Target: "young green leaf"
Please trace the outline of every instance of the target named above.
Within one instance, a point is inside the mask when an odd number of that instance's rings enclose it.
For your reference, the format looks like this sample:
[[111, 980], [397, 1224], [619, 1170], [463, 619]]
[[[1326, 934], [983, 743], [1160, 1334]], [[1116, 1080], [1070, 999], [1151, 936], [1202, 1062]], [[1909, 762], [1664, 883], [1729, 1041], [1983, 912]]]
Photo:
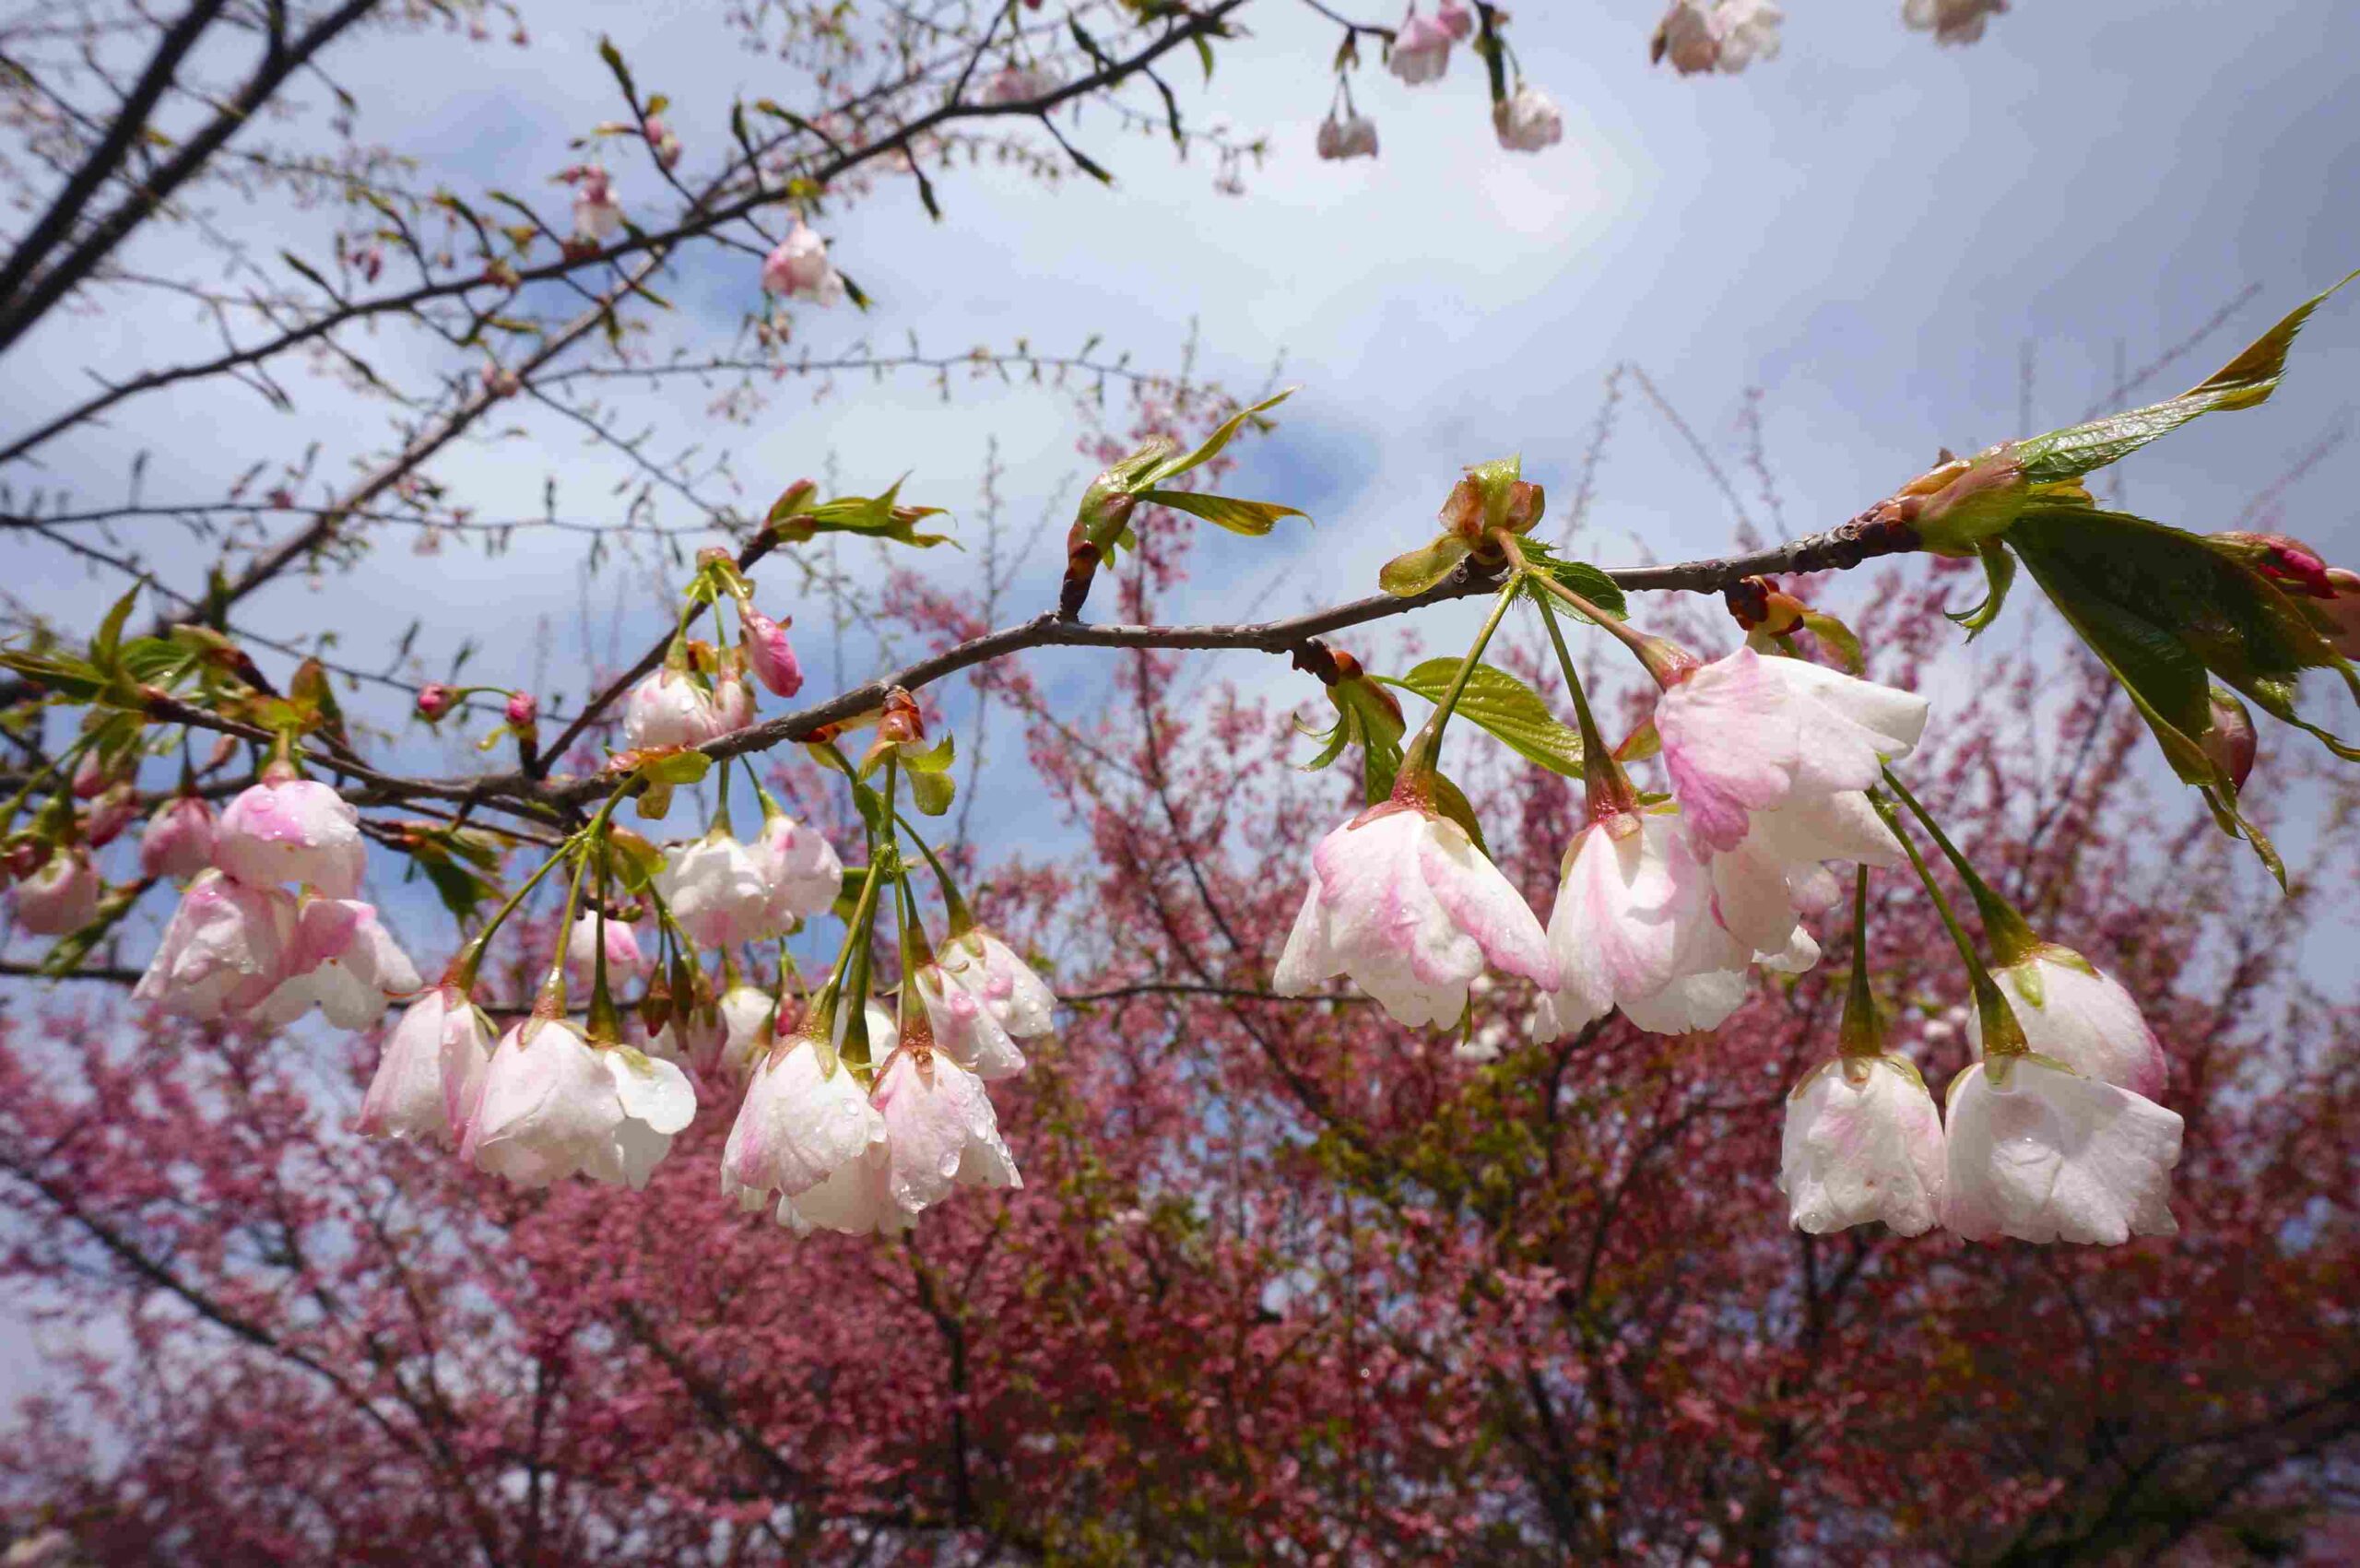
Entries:
[[1156, 489], [1139, 492], [1138, 500], [1185, 512], [1238, 535], [1263, 536], [1271, 532], [1280, 517], [1308, 515], [1294, 507], [1266, 501], [1258, 501], [1185, 491]]
[[1470, 552], [1470, 547], [1456, 534], [1438, 534], [1427, 546], [1401, 554], [1386, 563], [1378, 574], [1379, 586], [1386, 592], [1402, 597], [1410, 597], [1438, 586]]
[[[1581, 776], [1582, 749], [1578, 734], [1554, 718], [1539, 694], [1516, 677], [1493, 666], [1478, 664], [1472, 671], [1453, 712], [1494, 735], [1527, 760], [1566, 777]], [[1421, 663], [1403, 678], [1375, 678], [1438, 703], [1458, 674], [1461, 661], [1446, 655]]]
[[1258, 426], [1267, 423], [1257, 417], [1290, 397], [1296, 388], [1289, 387], [1257, 404], [1238, 411], [1218, 427], [1198, 447], [1185, 455], [1169, 458], [1151, 466], [1139, 476], [1139, 489], [1158, 487], [1170, 479], [1216, 458], [1249, 419]]
[[2016, 574], [2017, 562], [1999, 539], [1980, 540], [1976, 550], [1986, 574], [1987, 592], [1983, 600], [1965, 611], [1944, 611], [1945, 616], [1967, 631], [1970, 642], [1997, 619]]

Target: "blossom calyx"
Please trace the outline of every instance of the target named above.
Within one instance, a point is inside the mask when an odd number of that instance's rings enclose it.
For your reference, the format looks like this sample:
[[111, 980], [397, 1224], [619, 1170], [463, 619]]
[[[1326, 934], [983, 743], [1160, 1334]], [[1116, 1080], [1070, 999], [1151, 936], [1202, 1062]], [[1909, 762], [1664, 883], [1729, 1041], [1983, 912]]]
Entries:
[[1871, 512], [1878, 522], [1909, 530], [1919, 548], [1937, 554], [1962, 558], [1975, 556], [1981, 542], [2002, 536], [2036, 494], [2036, 488], [2027, 480], [2014, 442], [1994, 446], [1972, 458], [1950, 457], [1910, 481]]

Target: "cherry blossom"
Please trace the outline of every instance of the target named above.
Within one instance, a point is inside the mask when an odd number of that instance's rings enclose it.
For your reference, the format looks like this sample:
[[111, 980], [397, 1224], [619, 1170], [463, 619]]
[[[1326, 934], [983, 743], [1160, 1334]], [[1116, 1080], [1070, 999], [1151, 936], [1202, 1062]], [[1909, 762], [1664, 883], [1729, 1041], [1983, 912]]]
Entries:
[[1316, 149], [1320, 159], [1343, 160], [1361, 157], [1375, 158], [1378, 152], [1378, 136], [1374, 122], [1356, 112], [1347, 112], [1340, 120], [1332, 111], [1316, 130]]
[[1673, 1034], [1717, 1027], [1743, 1001], [1750, 954], [1715, 919], [1710, 872], [1697, 858], [1676, 812], [1611, 812], [1582, 830], [1571, 849], [1548, 927], [1549, 943], [1560, 973], [1558, 989], [1544, 996], [1535, 1028], [1540, 1038], [1555, 1040], [1619, 1007], [1641, 1029]]
[[776, 621], [748, 606], [741, 608], [744, 654], [749, 670], [772, 693], [782, 698], [792, 697], [799, 691], [804, 681], [800, 666], [787, 634], [787, 624]]
[[58, 849], [39, 869], [18, 885], [14, 893], [16, 921], [22, 929], [33, 935], [62, 936], [81, 928], [96, 917], [103, 885], [87, 849], [77, 844]]
[[841, 1169], [861, 1161], [887, 1138], [886, 1124], [854, 1071], [838, 1061], [827, 1043], [799, 1036], [758, 1058], [722, 1156], [722, 1195], [749, 1211], [763, 1208], [775, 1195], [782, 1223], [788, 1223], [789, 1202], [825, 1182]]
[[1300, 996], [1331, 975], [1347, 974], [1404, 1025], [1441, 1025], [1455, 1021], [1465, 1009], [1469, 984], [1489, 965], [1553, 990], [1559, 977], [1546, 935], [1519, 894], [1457, 823], [1415, 805], [1397, 801], [1374, 808], [1328, 835], [1315, 852], [1312, 879], [1272, 980], [1280, 994]]
[[1446, 70], [1454, 35], [1444, 23], [1412, 12], [1395, 33], [1386, 62], [1389, 71], [1409, 86], [1422, 85], [1439, 79]]
[[577, 1173], [607, 1185], [642, 1188], [696, 1111], [695, 1089], [676, 1065], [625, 1046], [596, 1046], [569, 1020], [528, 1020], [501, 1037], [490, 1058], [459, 1149], [463, 1158], [523, 1187], [540, 1187]]
[[[655, 884], [676, 921], [700, 944], [719, 949], [781, 935], [787, 924], [780, 918], [779, 857], [736, 839], [718, 822], [704, 837], [670, 848]], [[832, 883], [828, 892], [832, 900], [836, 887]]]
[[2007, 0], [1904, 0], [1903, 19], [1906, 26], [1919, 31], [1932, 31], [1939, 45], [1968, 45], [1982, 39], [1989, 17], [2004, 14], [2009, 9]]
[[768, 922], [773, 930], [785, 930], [796, 921], [826, 913], [844, 890], [843, 866], [833, 847], [819, 831], [773, 808], [765, 799], [764, 820], [749, 851], [769, 892]]
[[309, 896], [300, 903], [295, 941], [287, 958], [286, 976], [254, 1010], [257, 1022], [284, 1027], [315, 1005], [335, 1025], [348, 1030], [366, 1027], [376, 1020], [390, 998], [417, 991], [421, 982], [415, 967], [379, 921], [374, 906], [363, 902]]
[[602, 936], [609, 986], [620, 984], [646, 971], [648, 962], [640, 945], [636, 925], [625, 921], [602, 917], [593, 909], [577, 915], [571, 929], [564, 957], [568, 981], [577, 987], [592, 984]]
[[1949, 1085], [1942, 1223], [1969, 1240], [1988, 1241], [2003, 1235], [2031, 1242], [2119, 1244], [2134, 1235], [2176, 1235], [2177, 1227], [2169, 1207], [2170, 1173], [2181, 1152], [2182, 1118], [2136, 1093], [2027, 1055], [1970, 1066]]
[[745, 692], [742, 681], [726, 676], [710, 685], [684, 670], [667, 667], [649, 675], [633, 688], [626, 701], [623, 726], [627, 744], [633, 749], [701, 746], [742, 726], [751, 716], [750, 694]]
[[974, 927], [947, 940], [937, 957], [939, 969], [974, 996], [1011, 1037], [1021, 1040], [1044, 1036], [1052, 1031], [1056, 999], [1053, 990], [1030, 963], [993, 932], [982, 927]]
[[491, 1023], [462, 990], [443, 984], [429, 990], [407, 1009], [384, 1041], [379, 1067], [365, 1095], [358, 1122], [359, 1131], [371, 1136], [454, 1144], [463, 1134], [496, 1041]]
[[133, 995], [169, 1012], [206, 1021], [249, 1017], [274, 992], [288, 973], [297, 939], [298, 910], [296, 897], [277, 886], [251, 886], [217, 870], [206, 870], [192, 880], [161, 936], [158, 950]]
[[825, 242], [798, 218], [761, 265], [761, 286], [767, 292], [785, 298], [800, 298], [826, 307], [837, 304], [846, 296], [844, 283], [830, 262]]
[[1812, 1233], [1826, 1233], [1881, 1220], [1900, 1235], [1916, 1236], [1932, 1228], [1940, 1216], [1945, 1176], [1944, 1135], [1941, 1118], [1918, 1070], [1903, 1057], [1847, 1055], [1813, 1069], [1788, 1098], [1778, 1189], [1788, 1196], [1793, 1227]]
[[240, 794], [223, 812], [216, 831], [215, 864], [226, 873], [256, 886], [291, 882], [307, 884], [329, 898], [349, 899], [358, 893], [366, 867], [366, 850], [356, 808], [327, 784], [276, 772]]
[[211, 865], [216, 837], [216, 815], [210, 804], [198, 796], [177, 796], [157, 808], [143, 833], [140, 845], [140, 866], [145, 876], [184, 880], [193, 878]]
[[[1993, 972], [2008, 994], [2029, 1051], [2056, 1060], [2082, 1076], [2117, 1086], [2151, 1100], [2161, 1096], [2168, 1069], [2164, 1051], [2128, 991], [2071, 949], [2046, 943], [2019, 963]], [[1970, 1011], [1966, 1031], [1978, 1060], [1983, 1047], [1980, 1019]]]
[[1560, 142], [1564, 126], [1561, 111], [1547, 93], [1528, 84], [1520, 84], [1507, 100], [1494, 106], [1493, 120], [1500, 146], [1513, 151], [1539, 151]]

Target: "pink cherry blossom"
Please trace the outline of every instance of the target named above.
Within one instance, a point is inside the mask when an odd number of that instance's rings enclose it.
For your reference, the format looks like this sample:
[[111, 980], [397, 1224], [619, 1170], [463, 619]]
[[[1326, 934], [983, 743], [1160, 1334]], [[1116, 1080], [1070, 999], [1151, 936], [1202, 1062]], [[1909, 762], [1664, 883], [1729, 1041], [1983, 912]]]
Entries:
[[133, 820], [137, 808], [137, 793], [129, 782], [112, 784], [93, 802], [82, 827], [83, 837], [91, 849], [100, 848], [114, 841]]
[[1025, 1057], [1008, 1029], [963, 981], [935, 963], [918, 968], [913, 975], [938, 1051], [978, 1077], [991, 1081], [1014, 1076], [1025, 1069]]
[[143, 833], [139, 851], [142, 872], [150, 878], [192, 878], [209, 866], [215, 847], [216, 816], [212, 807], [199, 796], [177, 796], [158, 808]]
[[593, 247], [601, 246], [621, 233], [623, 213], [612, 195], [609, 177], [604, 169], [591, 166], [574, 171], [573, 237], [576, 242]]
[[525, 1187], [544, 1186], [576, 1173], [608, 1185], [642, 1188], [677, 1134], [692, 1120], [697, 1102], [693, 1087], [676, 1065], [624, 1046], [595, 1047], [572, 1022], [560, 1019], [522, 1023], [499, 1039], [461, 1141], [461, 1156], [478, 1167]]
[[[628, 746], [633, 749], [701, 746], [743, 725], [747, 719], [723, 711], [724, 693], [685, 671], [667, 667], [651, 674], [634, 687], [626, 701], [623, 727]], [[730, 681], [724, 683], [742, 692], [742, 682]], [[734, 709], [738, 701], [736, 693], [725, 696]], [[751, 717], [749, 701], [745, 717]]]
[[14, 895], [17, 925], [32, 935], [61, 936], [78, 930], [96, 917], [103, 886], [87, 849], [79, 844], [60, 848], [35, 872], [17, 886]]
[[1552, 1039], [1601, 1017], [1618, 1006], [1639, 1028], [1674, 1034], [1716, 1027], [1743, 1001], [1750, 952], [1714, 918], [1710, 873], [1697, 858], [1674, 812], [1612, 813], [1581, 831], [1573, 846], [1547, 929], [1560, 977], [1556, 991], [1545, 997], [1535, 1032]]
[[802, 670], [787, 634], [787, 624], [777, 621], [747, 606], [740, 610], [744, 653], [748, 667], [759, 681], [774, 695], [790, 698], [799, 691], [803, 683]]
[[1022, 1185], [1014, 1161], [997, 1130], [996, 1114], [982, 1080], [942, 1054], [904, 1042], [879, 1072], [872, 1100], [887, 1134], [886, 1193], [894, 1208], [914, 1216], [947, 1197], [954, 1186], [1019, 1187]]
[[1460, 0], [1442, 0], [1435, 11], [1435, 21], [1455, 41], [1465, 41], [1472, 33], [1476, 22], [1472, 10]]
[[1902, 16], [1906, 25], [1915, 30], [1932, 31], [1938, 45], [1967, 45], [1981, 40], [1989, 17], [2006, 13], [2009, 0], [1905, 0]]
[[1528, 84], [1519, 84], [1512, 95], [1493, 108], [1493, 119], [1498, 141], [1505, 150], [1537, 152], [1558, 143], [1564, 136], [1563, 113], [1548, 93]]
[[2179, 1115], [2131, 1091], [2021, 1055], [1997, 1064], [1977, 1062], [1952, 1080], [1948, 1092], [1943, 1225], [1969, 1240], [1988, 1241], [2003, 1235], [2037, 1243], [2121, 1244], [2134, 1235], [2176, 1235], [2177, 1227], [2168, 1207], [2170, 1173], [2180, 1154], [2183, 1126]]
[[1440, 78], [1446, 69], [1454, 34], [1444, 23], [1412, 13], [1396, 31], [1387, 58], [1387, 68], [1407, 85], [1422, 85]]
[[[2057, 1060], [2082, 1076], [2111, 1084], [2150, 1100], [2161, 1097], [2168, 1066], [2162, 1047], [2129, 991], [2070, 949], [2048, 945], [2016, 965], [1996, 971], [2032, 1053]], [[1982, 1054], [1981, 1019], [1970, 1010], [1967, 1025], [1968, 1039], [1978, 1060]]]
[[363, 1102], [357, 1126], [364, 1135], [453, 1144], [462, 1136], [495, 1043], [489, 1019], [456, 987], [439, 986], [428, 991], [407, 1008], [386, 1039], [378, 1067]]
[[1714, 23], [1721, 41], [1717, 65], [1722, 71], [1735, 75], [1755, 61], [1775, 59], [1781, 49], [1780, 28], [1784, 19], [1783, 10], [1770, 0], [1720, 0], [1715, 8]]
[[765, 258], [761, 270], [761, 286], [769, 293], [785, 298], [801, 298], [824, 306], [835, 305], [846, 296], [844, 283], [829, 260], [826, 242], [798, 218], [780, 243]]
[[1543, 929], [1515, 889], [1454, 821], [1397, 801], [1381, 806], [1330, 833], [1315, 851], [1312, 880], [1274, 974], [1273, 987], [1282, 995], [1299, 996], [1337, 973], [1349, 976], [1404, 1025], [1441, 1025], [1455, 1021], [1465, 1009], [1469, 984], [1489, 965], [1554, 990], [1559, 975]]
[[682, 145], [678, 136], [660, 115], [649, 115], [643, 126], [645, 139], [659, 167], [667, 171], [677, 167], [682, 153]]
[[1019, 1040], [1044, 1036], [1053, 1030], [1056, 996], [1036, 970], [996, 934], [976, 926], [946, 941], [937, 957], [940, 969], [978, 1000], [1009, 1035]]
[[1945, 1178], [1944, 1133], [1934, 1103], [1916, 1068], [1898, 1056], [1844, 1057], [1820, 1066], [1788, 1096], [1778, 1187], [1788, 1196], [1793, 1227], [1811, 1233], [1825, 1233], [1882, 1220], [1898, 1235], [1916, 1236], [1934, 1227], [1940, 1213]]
[[771, 881], [775, 857], [761, 855], [717, 826], [702, 838], [669, 848], [655, 887], [679, 925], [700, 944], [719, 949], [765, 939], [784, 933], [787, 921], [776, 917], [777, 891]]
[[298, 911], [296, 897], [277, 886], [252, 886], [216, 870], [206, 870], [191, 882], [165, 929], [149, 967], [133, 995], [174, 1014], [206, 1021], [249, 1017], [285, 978], [296, 944]]
[[266, 779], [240, 794], [222, 814], [216, 834], [215, 863], [220, 869], [252, 885], [304, 882], [330, 898], [349, 898], [358, 893], [367, 862], [357, 810], [326, 784], [298, 778]]
[[565, 959], [568, 982], [578, 989], [592, 984], [602, 929], [609, 987], [619, 986], [644, 972], [648, 966], [633, 924], [611, 918], [601, 919], [596, 910], [584, 912], [576, 917], [569, 936]]
[[417, 991], [421, 981], [413, 964], [380, 923], [374, 906], [363, 902], [310, 896], [301, 902], [295, 941], [287, 959], [285, 977], [254, 1011], [257, 1021], [276, 1026], [287, 1025], [316, 1005], [336, 1027], [360, 1030], [375, 1021], [390, 997]]
[[773, 1194], [780, 1201], [783, 1222], [788, 1201], [822, 1184], [841, 1169], [858, 1161], [887, 1138], [885, 1123], [854, 1072], [819, 1042], [798, 1037], [780, 1051], [760, 1056], [723, 1152], [722, 1195], [749, 1211], [766, 1207]]
[[766, 811], [764, 822], [749, 850], [769, 893], [772, 928], [784, 931], [792, 922], [827, 913], [843, 890], [843, 866], [834, 849], [819, 831], [783, 814]]
[[1332, 112], [1319, 125], [1316, 138], [1316, 150], [1320, 159], [1343, 160], [1360, 157], [1375, 158], [1378, 153], [1377, 131], [1372, 120], [1354, 112], [1339, 120]]

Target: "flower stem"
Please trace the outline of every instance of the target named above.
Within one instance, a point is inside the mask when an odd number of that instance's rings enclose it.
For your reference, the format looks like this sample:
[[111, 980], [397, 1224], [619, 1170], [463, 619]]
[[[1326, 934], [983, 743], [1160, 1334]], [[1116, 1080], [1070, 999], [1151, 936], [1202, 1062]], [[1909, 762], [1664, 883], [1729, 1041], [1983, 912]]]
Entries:
[[1857, 867], [1853, 914], [1855, 943], [1846, 1001], [1839, 1027], [1839, 1054], [1846, 1057], [1873, 1058], [1883, 1055], [1882, 1028], [1869, 980], [1867, 894], [1869, 876], [1867, 866]]
[[1465, 690], [1489, 643], [1517, 595], [1517, 584], [1512, 580], [1496, 596], [1491, 611], [1437, 705], [1436, 710], [1412, 743], [1402, 769], [1404, 775], [1433, 771], [1437, 756], [1446, 725]]
[[1588, 816], [1593, 822], [1613, 813], [1636, 812], [1638, 806], [1636, 793], [1599, 732], [1552, 607], [1544, 596], [1534, 599], [1556, 654], [1575, 707], [1583, 750], [1583, 770]]
[[1882, 770], [1886, 784], [1921, 823], [1954, 869], [1976, 903], [1987, 939], [1993, 945], [1995, 961], [2002, 968], [2012, 967], [2032, 955], [2042, 944], [2020, 912], [1986, 882], [1890, 767]]
[[1990, 1057], [2024, 1055], [2028, 1050], [2019, 1021], [1966, 935], [1897, 812], [1882, 792], [1870, 791], [1868, 798], [1897, 837], [1959, 951], [1967, 973], [1982, 1030], [1985, 1055]]

